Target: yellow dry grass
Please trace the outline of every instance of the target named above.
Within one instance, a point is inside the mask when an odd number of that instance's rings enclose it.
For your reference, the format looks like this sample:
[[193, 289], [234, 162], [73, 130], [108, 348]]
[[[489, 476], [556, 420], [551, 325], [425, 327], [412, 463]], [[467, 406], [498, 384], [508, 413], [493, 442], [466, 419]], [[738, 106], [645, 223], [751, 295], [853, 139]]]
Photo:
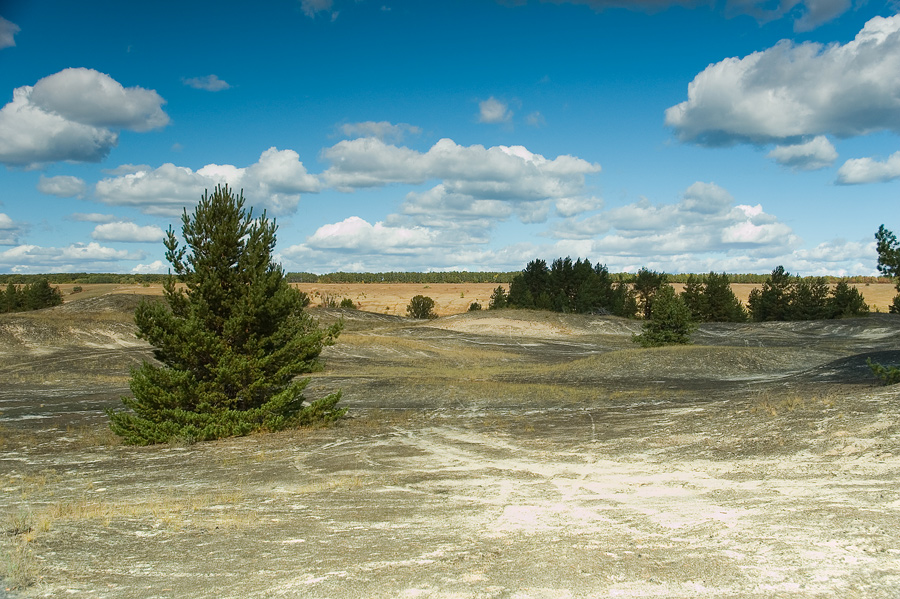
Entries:
[[[896, 288], [893, 284], [885, 283], [872, 283], [870, 284], [851, 284], [851, 286], [856, 287], [862, 294], [871, 311], [887, 312], [897, 292]], [[761, 286], [756, 284], [732, 284], [731, 287], [736, 297], [746, 306], [750, 294], [753, 289]], [[683, 289], [683, 284], [672, 284], [678, 293]]]
[[[338, 284], [305, 283], [293, 285], [309, 295], [313, 306], [319, 305], [324, 297], [331, 297], [338, 300], [349, 298], [362, 310], [371, 312], [406, 316], [406, 307], [414, 295], [425, 295], [435, 300], [435, 312], [440, 316], [466, 312], [473, 301], [478, 301], [484, 308], [488, 306], [491, 294], [498, 285], [493, 283], [373, 284]], [[155, 295], [162, 295], [162, 284], [143, 285], [91, 284], [81, 285], [83, 292], [72, 295], [73, 285], [58, 285], [66, 301], [112, 293]], [[886, 283], [854, 284], [863, 295], [871, 310], [886, 312], [897, 292], [893, 284]], [[755, 284], [733, 284], [732, 288], [735, 294], [745, 305], [752, 289], [760, 286]], [[674, 284], [677, 291], [682, 289], [682, 284]], [[503, 284], [504, 289], [508, 289], [508, 285]]]

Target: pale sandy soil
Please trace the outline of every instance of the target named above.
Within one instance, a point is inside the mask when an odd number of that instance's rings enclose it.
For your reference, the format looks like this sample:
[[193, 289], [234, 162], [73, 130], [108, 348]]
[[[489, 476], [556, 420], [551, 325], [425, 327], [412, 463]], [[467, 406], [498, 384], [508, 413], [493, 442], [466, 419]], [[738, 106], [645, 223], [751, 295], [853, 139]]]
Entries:
[[702, 325], [690, 347], [643, 350], [630, 342], [641, 323], [614, 318], [513, 311], [462, 314], [425, 322], [360, 311], [312, 310], [326, 322], [343, 316], [346, 329], [306, 391], [313, 398], [341, 387], [351, 417], [334, 428], [285, 432], [202, 444], [135, 448], [119, 446], [106, 430], [104, 408], [115, 408], [127, 390], [128, 368], [149, 356], [149, 350], [126, 335], [136, 298], [110, 294], [50, 310], [0, 317], [0, 568], [13, 561], [28, 566], [33, 585], [9, 591], [12, 597], [135, 599], [305, 598], [568, 599], [620, 597], [801, 598], [896, 598], [900, 580], [900, 387], [879, 387], [864, 363], [867, 357], [900, 363], [900, 317], [885, 315], [834, 322]]

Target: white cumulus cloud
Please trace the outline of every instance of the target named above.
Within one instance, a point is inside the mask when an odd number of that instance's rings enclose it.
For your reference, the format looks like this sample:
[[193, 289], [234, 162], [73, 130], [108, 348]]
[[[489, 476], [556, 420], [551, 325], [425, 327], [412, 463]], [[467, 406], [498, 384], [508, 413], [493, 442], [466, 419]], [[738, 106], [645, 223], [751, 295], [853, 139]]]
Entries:
[[815, 170], [830, 167], [838, 157], [837, 151], [828, 139], [824, 136], [820, 135], [805, 143], [790, 145], [779, 145], [769, 152], [768, 157], [774, 160], [779, 164], [798, 170]]
[[294, 212], [299, 202], [301, 193], [317, 192], [321, 187], [316, 177], [307, 172], [295, 150], [282, 150], [272, 147], [262, 153], [258, 161], [247, 167], [228, 165], [209, 164], [195, 171], [189, 168], [167, 163], [155, 169], [137, 168], [120, 176], [104, 179], [96, 183], [96, 195], [99, 200], [110, 205], [134, 206], [147, 214], [177, 216], [183, 208], [195, 205], [205, 190], [212, 192], [216, 185], [227, 184], [236, 190], [243, 189], [248, 205], [269, 209], [277, 215]]
[[305, 270], [314, 265], [316, 272], [410, 270], [448, 269], [455, 270], [476, 270], [487, 264], [496, 264], [489, 251], [472, 243], [484, 243], [488, 240], [474, 241], [456, 232], [417, 226], [409, 226], [379, 222], [372, 224], [361, 218], [354, 216], [337, 223], [322, 226], [303, 243], [289, 247], [282, 254], [288, 268]]
[[688, 88], [688, 100], [666, 110], [666, 124], [674, 129], [680, 140], [708, 145], [724, 145], [743, 142], [763, 144], [772, 143], [791, 145], [812, 137], [828, 134], [843, 138], [884, 130], [900, 132], [900, 79], [896, 75], [900, 68], [900, 14], [888, 18], [876, 17], [867, 22], [855, 39], [843, 45], [808, 43], [796, 44], [785, 40], [766, 50], [741, 58], [729, 58], [708, 67], [694, 78]]
[[900, 152], [896, 152], [882, 162], [869, 157], [856, 159], [849, 159], [839, 168], [836, 183], [844, 185], [885, 182], [900, 178]]
[[570, 218], [551, 227], [551, 236], [561, 240], [591, 240], [592, 255], [648, 257], [654, 256], [699, 255], [706, 253], [753, 252], [767, 254], [790, 251], [801, 242], [789, 227], [764, 211], [761, 206], [737, 205], [729, 192], [715, 183], [697, 182], [686, 189], [681, 202], [674, 204], [653, 204], [646, 197], [635, 203], [619, 207], [581, 219]]
[[92, 238], [101, 241], [134, 242], [155, 242], [160, 241], [164, 238], [165, 234], [162, 229], [155, 225], [141, 226], [131, 222], [118, 221], [97, 225], [91, 235]]
[[12, 165], [28, 165], [67, 160], [85, 162], [97, 162], [103, 159], [118, 142], [118, 129], [146, 131], [167, 125], [169, 118], [161, 108], [165, 101], [154, 91], [137, 87], [125, 88], [109, 76], [94, 70], [81, 68], [69, 68], [39, 80], [34, 86], [24, 86], [14, 90], [12, 101], [0, 109], [0, 162]]
[[38, 191], [45, 194], [61, 197], [82, 197], [86, 191], [86, 184], [82, 179], [72, 176], [64, 176], [46, 177], [41, 174], [37, 187]]
[[570, 217], [587, 212], [601, 209], [603, 206], [603, 199], [592, 197], [571, 197], [561, 198], [555, 201], [556, 212], [561, 216], [566, 217]]
[[57, 272], [115, 272], [117, 263], [124, 260], [139, 260], [143, 258], [143, 253], [105, 247], [95, 242], [87, 244], [73, 244], [62, 248], [31, 245], [19, 245], [0, 252], [0, 268], [16, 272], [34, 272], [38, 273]]
[[506, 103], [496, 99], [493, 96], [479, 103], [479, 122], [495, 124], [509, 122], [512, 118], [513, 114]]
[[760, 218], [763, 214], [761, 205], [751, 206], [739, 205], [735, 214], [742, 212], [747, 217], [723, 229], [721, 235], [721, 241], [725, 244], [738, 247], [753, 246], [765, 246], [780, 245], [784, 239], [788, 239], [793, 235], [790, 227], [771, 218]]
[[408, 134], [417, 135], [421, 133], [421, 128], [405, 123], [393, 124], [387, 121], [366, 121], [355, 123], [346, 123], [341, 125], [339, 129], [343, 135], [350, 138], [367, 137], [372, 137], [384, 141], [400, 141]]
[[14, 245], [18, 243], [18, 237], [20, 233], [20, 228], [6, 213], [0, 213], [0, 245]]
[[386, 226], [382, 223], [371, 224], [355, 215], [338, 223], [325, 225], [321, 227], [306, 241], [306, 245], [318, 249], [330, 249], [376, 251], [380, 253], [408, 253], [433, 246], [434, 236], [429, 230], [420, 227], [410, 228]]
[[462, 146], [449, 139], [441, 139], [425, 153], [388, 144], [372, 137], [343, 141], [323, 151], [323, 157], [333, 165], [321, 176], [325, 183], [338, 189], [349, 191], [354, 188], [379, 186], [394, 183], [420, 184], [433, 179], [441, 179], [448, 192], [466, 194], [479, 199], [499, 199], [515, 201], [534, 201], [577, 196], [583, 194], [586, 175], [600, 172], [600, 165], [571, 156], [563, 155], [551, 160], [529, 151], [521, 146], [497, 146], [489, 148], [480, 145]]
[[[485, 236], [487, 231], [498, 221], [507, 219], [513, 214], [514, 208], [510, 203], [498, 200], [478, 199], [468, 195], [449, 191], [445, 185], [440, 184], [424, 192], [409, 192], [401, 206], [400, 213], [411, 221], [418, 225], [447, 230], [468, 230], [470, 235]], [[389, 217], [388, 222], [397, 222], [401, 220], [395, 216]]]
[[148, 264], [139, 264], [131, 270], [132, 273], [139, 274], [165, 274], [168, 270], [168, 264], [164, 263], [159, 259]]
[[426, 153], [390, 144], [373, 137], [342, 141], [322, 152], [322, 157], [333, 165], [320, 177], [325, 184], [343, 191], [394, 184], [419, 184], [437, 181], [429, 190], [408, 192], [398, 213], [387, 216], [382, 224], [387, 227], [412, 228], [423, 227], [435, 232], [434, 244], [487, 243], [490, 232], [498, 223], [514, 216], [523, 223], [546, 222], [555, 204], [556, 211], [572, 215], [597, 208], [602, 202], [586, 195], [586, 176], [600, 171], [600, 165], [571, 156], [563, 155], [550, 160], [521, 146], [462, 146], [449, 139], [440, 139]]
[[88, 68], [69, 68], [39, 80], [35, 85], [30, 95], [30, 101], [42, 110], [61, 116], [67, 120], [96, 127], [127, 129], [135, 131], [147, 131], [168, 125], [169, 117], [161, 108], [165, 101], [155, 91], [137, 87], [126, 88], [106, 74]]

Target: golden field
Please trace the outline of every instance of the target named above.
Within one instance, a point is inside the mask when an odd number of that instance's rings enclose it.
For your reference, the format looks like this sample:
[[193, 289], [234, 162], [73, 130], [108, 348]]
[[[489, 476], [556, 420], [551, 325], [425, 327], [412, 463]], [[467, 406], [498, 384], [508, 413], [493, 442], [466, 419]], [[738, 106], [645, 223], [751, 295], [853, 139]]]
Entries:
[[[486, 309], [492, 292], [498, 285], [491, 283], [443, 283], [425, 284], [407, 283], [375, 284], [365, 283], [343, 284], [302, 283], [293, 285], [309, 295], [313, 306], [320, 305], [326, 298], [335, 298], [338, 303], [344, 298], [349, 298], [363, 311], [402, 316], [406, 315], [406, 307], [413, 296], [420, 295], [431, 297], [436, 303], [435, 310], [439, 317], [466, 312], [471, 303], [477, 301]], [[66, 301], [83, 297], [99, 296], [108, 293], [147, 294], [162, 294], [162, 285], [123, 285], [113, 284], [81, 285], [83, 292], [72, 295], [73, 284], [64, 284], [58, 286]], [[886, 312], [896, 293], [894, 285], [885, 283], [856, 284], [872, 311]], [[754, 284], [733, 284], [732, 287], [736, 295], [745, 305], [752, 289], [759, 286]], [[675, 289], [680, 292], [683, 286], [679, 284], [674, 284]]]

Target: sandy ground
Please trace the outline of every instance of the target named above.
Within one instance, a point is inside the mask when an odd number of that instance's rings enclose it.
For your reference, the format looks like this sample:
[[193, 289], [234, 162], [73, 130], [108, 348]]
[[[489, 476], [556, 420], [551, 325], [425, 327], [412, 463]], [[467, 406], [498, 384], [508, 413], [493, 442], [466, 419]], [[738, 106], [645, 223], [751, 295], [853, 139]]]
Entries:
[[426, 323], [359, 311], [315, 311], [324, 320], [347, 319], [342, 341], [327, 351], [327, 368], [313, 378], [307, 393], [312, 398], [341, 387], [352, 416], [334, 428], [285, 432], [203, 444], [134, 448], [120, 446], [104, 432], [103, 408], [116, 406], [130, 367], [149, 353], [126, 334], [132, 299], [106, 296], [35, 314], [0, 318], [0, 513], [4, 516], [0, 555], [30, 567], [32, 586], [8, 591], [13, 597], [195, 598], [342, 597], [511, 598], [650, 597], [899, 597], [900, 579], [900, 388], [877, 386], [864, 362], [867, 357], [900, 363], [900, 318], [884, 315], [837, 322], [702, 326], [690, 348], [636, 349], [629, 337], [640, 324], [620, 319], [511, 311], [456, 315]]

